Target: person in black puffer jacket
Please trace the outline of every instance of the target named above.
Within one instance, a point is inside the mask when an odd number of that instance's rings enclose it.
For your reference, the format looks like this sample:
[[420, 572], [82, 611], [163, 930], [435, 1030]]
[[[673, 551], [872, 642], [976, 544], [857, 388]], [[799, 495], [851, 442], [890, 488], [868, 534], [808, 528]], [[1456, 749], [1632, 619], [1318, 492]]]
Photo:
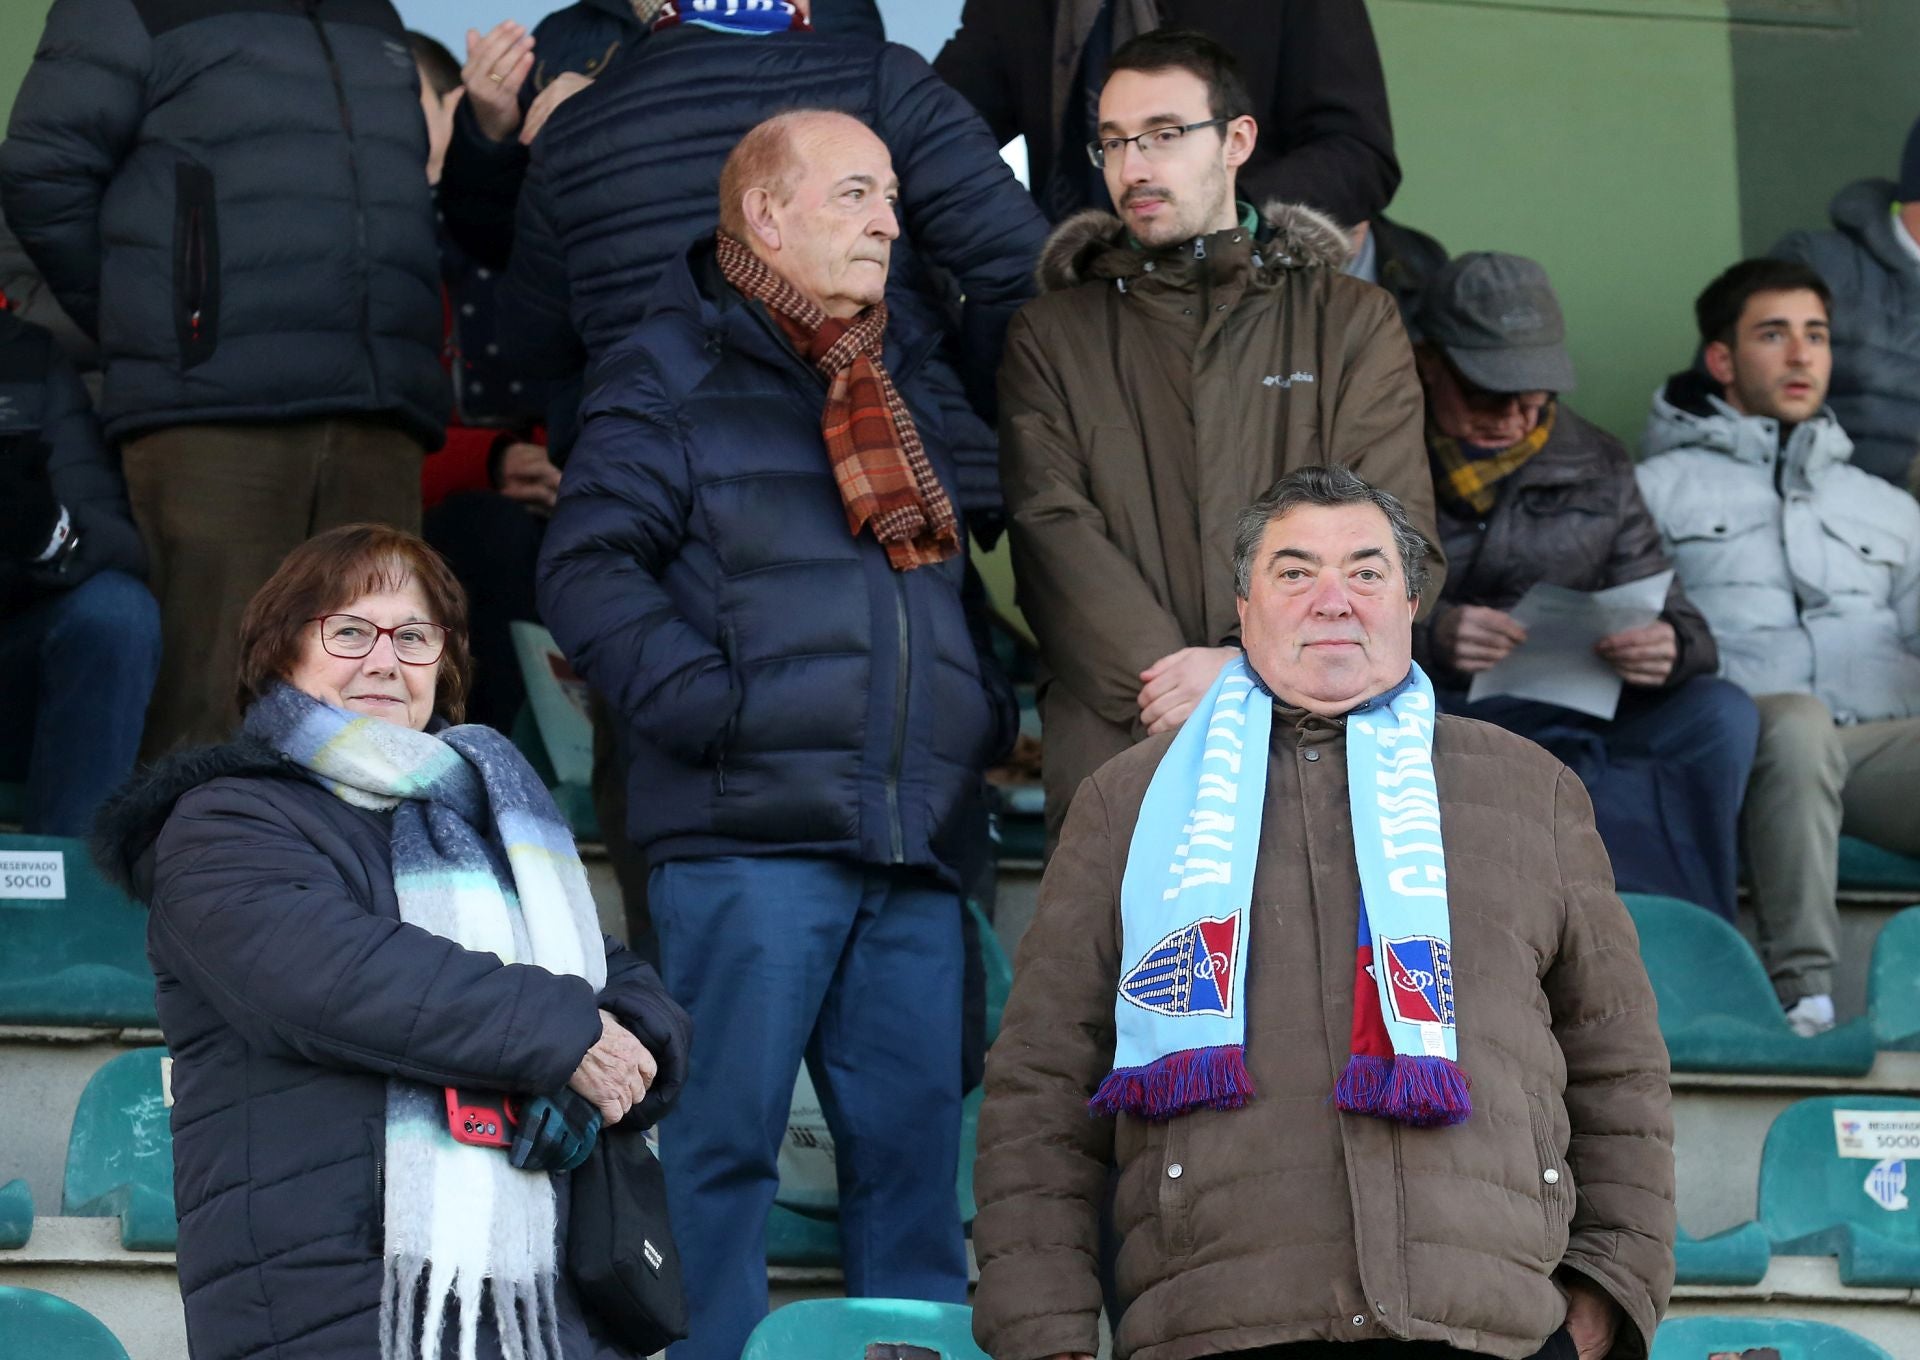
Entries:
[[131, 517], [117, 457], [102, 439], [82, 382], [48, 331], [15, 317], [0, 293], [0, 778], [26, 780], [25, 831], [34, 834], [84, 836], [97, 805], [133, 767], [159, 658], [160, 622], [156, 603], [144, 584], [146, 556]]
[[[229, 743], [181, 752], [143, 771], [102, 811], [95, 857], [146, 908], [158, 1017], [173, 1059], [171, 1121], [180, 1280], [191, 1360], [629, 1360], [569, 1278], [566, 1162], [512, 1163], [507, 1149], [456, 1141], [445, 1092], [553, 1100], [583, 1137], [596, 1112], [600, 1139], [636, 1137], [672, 1104], [687, 1073], [689, 1027], [649, 966], [598, 930], [586, 877], [552, 800], [504, 736], [460, 721], [470, 679], [459, 586], [420, 539], [379, 525], [335, 528], [295, 550], [247, 610], [243, 729]], [[445, 1305], [444, 1333], [425, 1324]]]
[[[664, 0], [578, 0], [542, 18], [529, 33], [524, 25], [508, 20], [469, 40], [471, 81], [456, 111], [438, 200], [449, 232], [461, 248], [489, 269], [504, 269], [510, 256], [516, 202], [527, 171], [528, 145], [552, 107], [610, 69], [615, 61], [645, 40]], [[811, 10], [815, 28], [830, 38], [878, 43], [885, 41], [885, 28], [875, 0], [816, 0]], [[499, 67], [506, 68], [499, 83], [489, 81]], [[484, 123], [478, 111], [492, 104]], [[534, 105], [546, 103], [536, 116]]]
[[[983, 121], [916, 53], [900, 45], [836, 39], [828, 31], [751, 35], [685, 24], [654, 33], [585, 91], [557, 110], [537, 139], [519, 206], [512, 261], [501, 297], [504, 330], [531, 369], [557, 376], [580, 372], [641, 323], [657, 280], [688, 242], [711, 226], [723, 156], [755, 123], [798, 105], [843, 110], [871, 126], [887, 145], [901, 184], [901, 239], [895, 244], [887, 298], [894, 318], [943, 341], [926, 369], [954, 452], [959, 506], [988, 537], [1000, 508], [994, 389], [1007, 324], [1035, 289], [1031, 276], [1047, 231], [1045, 222], [1002, 159]], [[548, 422], [553, 445], [564, 452], [572, 436], [564, 410]]]
[[691, 1335], [674, 1360], [734, 1360], [766, 1307], [764, 1226], [777, 1181], [776, 1144], [804, 1051], [827, 1110], [841, 1164], [840, 1224], [848, 1294], [965, 1301], [965, 1249], [955, 1204], [963, 952], [960, 875], [982, 771], [1011, 745], [1018, 713], [970, 629], [962, 593], [967, 558], [952, 503], [953, 461], [925, 369], [935, 340], [879, 308], [895, 224], [886, 146], [840, 112], [806, 111], [774, 120], [748, 135], [727, 163], [721, 233], [697, 241], [666, 273], [646, 321], [604, 361], [543, 549], [538, 594], [542, 615], [579, 673], [610, 700], [633, 740], [628, 827], [652, 866], [649, 896], [666, 984], [702, 1034], [702, 1058], [663, 1156], [692, 1308]]
[[449, 396], [440, 360], [441, 306], [423, 123], [403, 27], [387, 0], [55, 0], [0, 149], [0, 195], [8, 222], [76, 324], [99, 339], [105, 373], [101, 414], [108, 438], [120, 443], [136, 522], [147, 542], [168, 645], [148, 734], [148, 751], [224, 735], [231, 718], [236, 612], [292, 546], [327, 526], [366, 518], [417, 528], [421, 453], [439, 444]]

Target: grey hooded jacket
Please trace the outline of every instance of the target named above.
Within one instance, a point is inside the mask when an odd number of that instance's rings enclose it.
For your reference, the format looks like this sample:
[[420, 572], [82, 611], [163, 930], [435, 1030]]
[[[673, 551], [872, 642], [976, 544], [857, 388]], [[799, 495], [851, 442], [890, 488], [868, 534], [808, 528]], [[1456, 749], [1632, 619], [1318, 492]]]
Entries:
[[1676, 375], [1654, 398], [1638, 481], [1688, 596], [1705, 615], [1719, 645], [1722, 674], [1754, 694], [1810, 691], [1843, 723], [1920, 716], [1920, 510], [1913, 498], [1849, 464], [1853, 446], [1829, 411], [1792, 429], [1782, 448], [1776, 421], [1736, 413], [1697, 374]]
[[1869, 179], [1854, 183], [1837, 194], [1828, 206], [1834, 229], [1791, 233], [1773, 248], [1773, 256], [1805, 262], [1816, 270], [1832, 290], [1834, 364], [1830, 400], [1835, 415], [1854, 443], [1856, 466], [1905, 487], [1915, 455], [1920, 451], [1920, 263], [1896, 238], [1891, 211], [1896, 189], [1890, 181]]

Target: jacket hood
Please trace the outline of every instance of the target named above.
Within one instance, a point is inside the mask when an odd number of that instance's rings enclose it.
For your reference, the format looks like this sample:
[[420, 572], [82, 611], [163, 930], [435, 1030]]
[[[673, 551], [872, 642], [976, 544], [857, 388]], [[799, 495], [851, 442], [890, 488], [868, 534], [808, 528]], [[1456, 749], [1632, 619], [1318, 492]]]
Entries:
[[[1035, 273], [1041, 292], [1058, 291], [1096, 278], [1131, 277], [1156, 253], [1129, 244], [1123, 222], [1113, 213], [1090, 209], [1064, 219], [1048, 238]], [[1351, 256], [1350, 236], [1331, 218], [1305, 204], [1270, 200], [1260, 209], [1262, 253], [1271, 268], [1343, 267]]]
[[1858, 181], [1840, 190], [1829, 203], [1829, 216], [1836, 229], [1857, 242], [1883, 266], [1895, 272], [1905, 272], [1916, 268], [1912, 258], [1895, 238], [1890, 206], [1898, 199], [1897, 187], [1891, 180], [1870, 178]]
[[144, 903], [151, 887], [152, 848], [179, 799], [192, 790], [215, 779], [232, 776], [289, 775], [288, 762], [269, 746], [254, 737], [242, 736], [230, 742], [180, 751], [139, 769], [109, 797], [96, 815], [89, 848], [103, 874], [138, 902]]
[[[1654, 395], [1644, 442], [1644, 457], [1680, 450], [1711, 453], [1762, 466], [1771, 465], [1780, 451], [1778, 425], [1771, 417], [1740, 415], [1722, 400], [1719, 387], [1710, 378], [1692, 369], [1673, 375]], [[1793, 430], [1784, 453], [1789, 462], [1810, 478], [1831, 465], [1849, 461], [1853, 447], [1829, 408], [1825, 408]]]

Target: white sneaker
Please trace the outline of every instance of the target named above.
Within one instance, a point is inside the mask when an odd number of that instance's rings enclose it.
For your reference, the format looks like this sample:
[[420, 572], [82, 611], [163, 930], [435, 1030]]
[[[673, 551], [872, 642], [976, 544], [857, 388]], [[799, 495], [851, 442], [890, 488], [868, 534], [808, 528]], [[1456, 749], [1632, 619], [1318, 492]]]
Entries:
[[1833, 1002], [1830, 995], [1818, 994], [1803, 997], [1785, 1011], [1785, 1017], [1789, 1025], [1798, 1036], [1810, 1038], [1833, 1029], [1836, 1022]]

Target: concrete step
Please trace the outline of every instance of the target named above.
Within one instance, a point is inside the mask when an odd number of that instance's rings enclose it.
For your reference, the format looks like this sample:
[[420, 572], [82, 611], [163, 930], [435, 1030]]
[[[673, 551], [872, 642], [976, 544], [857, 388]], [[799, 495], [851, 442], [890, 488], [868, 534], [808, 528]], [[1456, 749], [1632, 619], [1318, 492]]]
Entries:
[[18, 1250], [0, 1251], [0, 1284], [41, 1290], [77, 1304], [105, 1324], [121, 1342], [131, 1360], [187, 1360], [184, 1316], [173, 1253], [128, 1253], [120, 1245], [117, 1219], [44, 1217], [37, 1214], [29, 1243]]
[[26, 1179], [38, 1215], [59, 1212], [68, 1138], [80, 1094], [88, 1079], [109, 1060], [131, 1050], [163, 1043], [160, 1031], [144, 1029], [96, 1029], [57, 1027], [0, 1026], [0, 1184], [17, 1177]]
[[1751, 1287], [1677, 1286], [1668, 1316], [1728, 1315], [1803, 1319], [1843, 1327], [1879, 1345], [1900, 1360], [1920, 1355], [1920, 1290], [1847, 1288], [1839, 1283], [1837, 1258], [1775, 1257], [1764, 1280]]

